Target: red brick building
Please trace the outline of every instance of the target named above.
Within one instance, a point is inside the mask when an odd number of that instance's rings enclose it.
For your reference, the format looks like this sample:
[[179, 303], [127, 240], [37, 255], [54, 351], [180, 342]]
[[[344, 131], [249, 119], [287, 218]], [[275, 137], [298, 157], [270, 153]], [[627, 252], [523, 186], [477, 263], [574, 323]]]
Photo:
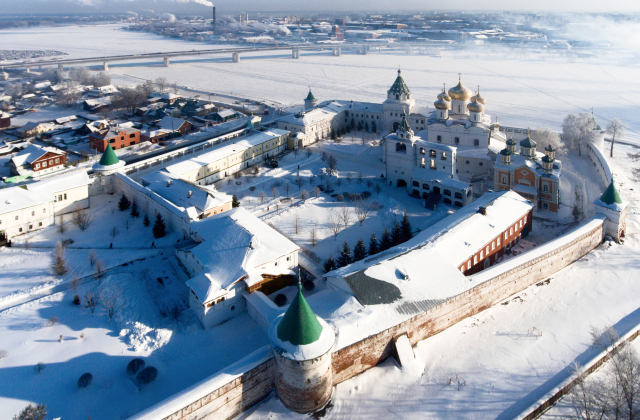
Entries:
[[7, 113], [0, 111], [0, 128], [6, 128], [10, 127], [11, 123], [11, 116]]
[[63, 168], [66, 161], [66, 155], [64, 151], [48, 147], [43, 147], [33, 144], [31, 144], [24, 149], [11, 159], [10, 163], [11, 173], [14, 175], [26, 175], [30, 173], [38, 175], [56, 171]]
[[126, 147], [132, 146], [139, 143], [141, 139], [140, 136], [140, 130], [126, 127], [112, 127], [107, 130], [97, 133], [92, 133], [90, 136], [90, 147], [100, 152], [104, 152], [109, 144], [114, 150]]

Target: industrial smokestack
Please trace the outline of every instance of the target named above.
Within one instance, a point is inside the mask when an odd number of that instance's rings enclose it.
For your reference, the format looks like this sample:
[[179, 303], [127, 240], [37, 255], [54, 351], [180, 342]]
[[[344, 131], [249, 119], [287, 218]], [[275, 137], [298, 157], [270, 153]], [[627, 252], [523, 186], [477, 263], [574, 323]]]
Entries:
[[216, 8], [217, 7], [213, 6], [213, 19], [212, 24], [215, 32], [216, 16]]

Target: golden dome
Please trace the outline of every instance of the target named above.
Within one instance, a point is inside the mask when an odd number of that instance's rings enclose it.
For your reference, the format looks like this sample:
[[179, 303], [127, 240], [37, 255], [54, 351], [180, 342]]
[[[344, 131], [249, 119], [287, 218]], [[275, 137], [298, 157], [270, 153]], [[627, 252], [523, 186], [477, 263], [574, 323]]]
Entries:
[[484, 108], [484, 106], [480, 103], [476, 101], [472, 102], [470, 102], [467, 106], [468, 110], [472, 112], [483, 112]]
[[449, 96], [455, 100], [463, 101], [467, 101], [473, 96], [473, 92], [469, 89], [465, 87], [461, 84], [461, 75], [460, 78], [459, 83], [448, 91]]
[[440, 98], [438, 100], [434, 102], [434, 105], [436, 109], [440, 109], [444, 110], [449, 109], [449, 103], [444, 100]]
[[443, 85], [443, 91], [436, 97], [439, 99], [443, 100], [447, 102], [451, 102], [451, 98], [446, 92], [446, 85]]
[[479, 86], [478, 85], [478, 90], [476, 95], [472, 98], [471, 99], [472, 102], [476, 102], [476, 101], [483, 105], [487, 104], [486, 103], [486, 98], [485, 98], [480, 94], [479, 90]]

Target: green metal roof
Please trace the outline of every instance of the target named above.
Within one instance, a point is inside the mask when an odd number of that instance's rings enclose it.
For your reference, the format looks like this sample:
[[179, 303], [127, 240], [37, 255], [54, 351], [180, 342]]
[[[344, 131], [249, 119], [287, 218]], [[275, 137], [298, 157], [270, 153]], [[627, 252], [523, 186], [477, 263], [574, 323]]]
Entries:
[[310, 344], [318, 340], [322, 332], [322, 327], [302, 294], [301, 284], [299, 290], [280, 322], [277, 328], [277, 336], [282, 341], [288, 341], [294, 345], [305, 345]]
[[502, 149], [504, 150], [501, 150], [500, 154], [506, 156], [508, 156], [512, 154], [512, 152], [507, 149]]
[[311, 101], [315, 100], [315, 98], [310, 89], [309, 92], [306, 98], [307, 101]]
[[526, 137], [525, 139], [520, 142], [520, 146], [526, 148], [536, 148], [538, 144], [529, 137]]
[[606, 204], [610, 205], [615, 203], [622, 204], [623, 202], [621, 198], [613, 180], [612, 181], [604, 192], [600, 198], [600, 200]]
[[410, 91], [401, 76], [401, 72], [402, 71], [398, 70], [398, 75], [395, 81], [389, 90], [390, 93], [399, 94], [408, 94], [411, 92]]
[[593, 111], [592, 109], [592, 117], [594, 124], [595, 122], [596, 128], [599, 132], [600, 131], [602, 130], [601, 126], [600, 126], [595, 118], [595, 114], [594, 116]]
[[511, 146], [515, 146], [516, 144], [515, 140], [512, 139], [514, 138], [509, 138], [511, 139], [507, 140], [506, 144]]
[[108, 144], [106, 149], [103, 153], [99, 162], [100, 165], [105, 166], [113, 165], [119, 163], [119, 160], [115, 153], [110, 145], [111, 144]]
[[406, 118], [406, 113], [403, 112], [402, 117], [403, 118], [402, 123], [399, 128], [405, 133], [411, 131], [411, 129]]

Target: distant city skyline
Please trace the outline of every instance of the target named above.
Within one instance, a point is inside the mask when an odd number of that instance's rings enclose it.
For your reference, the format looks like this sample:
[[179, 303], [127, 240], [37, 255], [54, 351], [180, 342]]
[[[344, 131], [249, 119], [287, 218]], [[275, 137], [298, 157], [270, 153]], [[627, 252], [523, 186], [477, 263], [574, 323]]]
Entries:
[[640, 2], [633, 0], [626, 0], [612, 3], [595, 0], [565, 0], [561, 2], [554, 0], [523, 1], [495, 0], [480, 3], [469, 0], [451, 0], [445, 3], [419, 0], [405, 0], [393, 3], [394, 8], [389, 8], [389, 1], [375, 0], [352, 0], [347, 2], [338, 0], [326, 0], [322, 2], [303, 2], [288, 0], [259, 1], [255, 0], [219, 0], [212, 2], [208, 0], [32, 0], [0, 0], [0, 14], [21, 14], [86, 13], [99, 12], [104, 13], [149, 12], [160, 13], [164, 12], [196, 14], [206, 14], [205, 9], [215, 4], [221, 14], [239, 11], [254, 12], [320, 12], [351, 13], [433, 11], [527, 11], [550, 12], [640, 12]]

